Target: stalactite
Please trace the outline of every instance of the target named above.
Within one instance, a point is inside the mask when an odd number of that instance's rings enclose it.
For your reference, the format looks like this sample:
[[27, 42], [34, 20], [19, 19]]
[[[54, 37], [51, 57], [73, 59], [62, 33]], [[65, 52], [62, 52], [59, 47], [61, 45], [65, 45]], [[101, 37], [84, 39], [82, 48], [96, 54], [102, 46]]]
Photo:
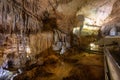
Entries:
[[2, 0], [2, 23], [5, 29], [7, 29], [7, 8], [8, 4], [7, 6], [7, 0]]
[[[20, 57], [19, 48], [19, 38], [17, 34], [16, 33], [17, 40], [16, 38], [17, 45], [18, 46], [16, 46], [19, 59], [20, 61]], [[19, 62], [20, 64], [21, 65], [21, 61]], [[20, 67], [21, 67], [22, 66], [20, 66]]]
[[4, 22], [4, 3], [2, 3], [2, 25]]
[[14, 18], [13, 23], [12, 31], [15, 31], [16, 26], [16, 22], [17, 18], [15, 14], [13, 20]]
[[26, 13], [26, 20], [25, 25], [27, 29], [28, 26], [28, 15]]
[[26, 32], [28, 36], [30, 34], [29, 31], [29, 17], [30, 16], [26, 15], [26, 26], [25, 24], [26, 28]]
[[24, 0], [24, 7], [28, 7], [29, 8], [30, 3], [28, 3], [28, 0]]
[[34, 8], [35, 15], [37, 13], [38, 9], [37, 4], [38, 6], [37, 2], [38, 4], [38, 0], [35, 0], [35, 10]]
[[32, 11], [34, 14], [35, 10], [34, 12], [35, 6], [35, 1], [33, 1], [32, 4]]
[[10, 6], [10, 3], [9, 6], [11, 11], [12, 17], [11, 15], [12, 19], [12, 24], [11, 29], [11, 33], [12, 35], [15, 29], [16, 24], [15, 20], [16, 22], [15, 18], [16, 19], [14, 14], [15, 10], [13, 6], [13, 4], [12, 2]]

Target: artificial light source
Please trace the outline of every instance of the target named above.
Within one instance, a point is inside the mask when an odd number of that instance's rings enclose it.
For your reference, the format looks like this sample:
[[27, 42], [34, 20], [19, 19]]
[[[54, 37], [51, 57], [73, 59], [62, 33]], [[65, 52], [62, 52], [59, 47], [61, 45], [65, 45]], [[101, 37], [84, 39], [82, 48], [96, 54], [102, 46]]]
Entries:
[[73, 34], [77, 34], [79, 32], [80, 28], [81, 27], [75, 27], [77, 28], [73, 28]]
[[83, 29], [94, 30], [99, 30], [99, 27], [88, 26], [84, 24], [84, 25]]
[[26, 48], [27, 58], [29, 58], [29, 54], [31, 53], [30, 47], [28, 46], [26, 46]]
[[95, 43], [90, 43], [90, 49], [93, 50], [98, 50], [99, 46], [94, 44]]
[[29, 53], [31, 53], [30, 47], [28, 45], [26, 48], [26, 52]]
[[90, 47], [95, 47], [95, 44], [94, 43], [90, 43]]

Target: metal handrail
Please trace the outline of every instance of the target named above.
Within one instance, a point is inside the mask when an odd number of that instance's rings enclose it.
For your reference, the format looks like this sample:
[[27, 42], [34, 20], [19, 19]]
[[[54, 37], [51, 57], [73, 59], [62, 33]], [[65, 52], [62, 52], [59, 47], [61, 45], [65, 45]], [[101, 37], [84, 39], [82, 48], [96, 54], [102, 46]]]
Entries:
[[110, 77], [109, 68], [107, 62], [106, 56], [104, 54], [104, 68], [105, 76], [105, 80], [111, 80]]
[[[109, 77], [104, 79], [109, 80], [120, 80], [120, 67], [112, 56], [107, 48], [104, 49], [104, 54], [106, 59], [103, 60], [106, 61], [106, 65], [108, 66], [108, 70], [104, 70], [107, 71], [106, 73], [105, 71], [105, 75], [107, 75]], [[110, 74], [107, 74], [108, 73]]]

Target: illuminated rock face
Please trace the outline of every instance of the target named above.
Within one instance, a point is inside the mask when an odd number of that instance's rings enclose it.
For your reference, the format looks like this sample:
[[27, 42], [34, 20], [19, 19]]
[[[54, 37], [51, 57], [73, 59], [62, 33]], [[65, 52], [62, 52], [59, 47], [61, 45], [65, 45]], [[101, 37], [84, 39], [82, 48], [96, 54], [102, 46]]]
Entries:
[[84, 7], [81, 8], [81, 10], [77, 12], [77, 15], [81, 14], [86, 15], [84, 16], [89, 19], [94, 23], [91, 25], [100, 25], [98, 26], [102, 25], [102, 24], [104, 21], [110, 14], [112, 10], [113, 5], [115, 2], [115, 0], [113, 0], [109, 1], [105, 0], [101, 3], [102, 0], [100, 1], [97, 2], [97, 0], [95, 4], [94, 2], [90, 4], [89, 4]]
[[0, 67], [0, 79], [3, 80], [10, 80], [13, 74], [13, 73], [7, 70], [3, 69]]
[[116, 27], [113, 27], [110, 31], [110, 35], [113, 36], [115, 36], [117, 33]]
[[66, 52], [67, 49], [71, 47], [70, 42], [70, 35], [68, 35], [57, 30], [54, 31], [54, 36], [53, 45], [52, 46], [53, 50], [58, 51], [59, 51], [60, 54], [64, 54], [62, 53]]
[[[40, 29], [46, 26], [46, 23], [48, 27], [50, 24], [43, 22], [47, 20], [47, 19], [51, 20], [51, 18], [55, 18], [55, 22], [53, 23], [57, 24], [55, 25], [64, 31], [67, 32], [71, 31], [73, 28], [79, 26], [76, 24], [80, 23], [79, 25], [83, 24], [79, 22], [82, 22], [80, 21], [76, 23], [76, 15], [78, 18], [78, 15], [82, 15], [86, 18], [90, 19], [93, 22], [92, 25], [97, 25], [102, 26], [103, 23], [109, 22], [109, 21], [114, 19], [118, 17], [120, 9], [118, 5], [119, 5], [120, 1], [118, 0], [109, 0], [111, 1], [105, 0], [50, 0], [52, 1], [46, 0], [35, 0], [37, 1], [31, 0], [27, 0], [23, 2], [22, 1], [22, 0], [17, 1], [17, 0], [14, 1], [14, 3], [16, 4], [12, 5], [13, 1], [9, 1], [9, 5], [7, 4], [7, 0], [1, 0], [0, 7], [1, 11], [0, 16], [0, 23], [1, 25], [3, 21], [4, 22], [8, 24], [3, 26], [5, 26], [9, 25], [10, 26], [13, 28], [8, 28], [14, 30], [16, 26], [20, 26], [16, 28], [23, 29], [24, 27], [22, 26], [28, 27], [33, 29], [33, 31], [36, 29], [40, 28]], [[24, 3], [24, 9], [22, 13], [22, 10], [22, 3]], [[9, 14], [6, 10], [8, 5], [9, 9], [8, 10], [9, 12]], [[13, 7], [15, 8], [15, 11], [12, 11]], [[52, 28], [53, 28], [54, 25], [49, 26]], [[7, 15], [7, 19], [6, 20], [6, 16], [5, 18], [6, 14]], [[5, 8], [4, 9], [4, 10], [1, 9]], [[1, 14], [4, 13], [3, 15]], [[3, 6], [4, 4], [4, 8]], [[25, 20], [25, 24], [24, 22]]]

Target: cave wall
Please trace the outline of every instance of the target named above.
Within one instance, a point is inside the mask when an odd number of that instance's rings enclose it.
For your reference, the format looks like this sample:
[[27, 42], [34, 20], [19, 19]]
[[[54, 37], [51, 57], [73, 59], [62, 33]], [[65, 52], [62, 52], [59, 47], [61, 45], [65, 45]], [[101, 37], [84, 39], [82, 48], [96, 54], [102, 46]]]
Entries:
[[53, 32], [44, 32], [42, 33], [38, 33], [34, 35], [35, 34], [30, 34], [30, 38], [29, 36], [30, 40], [30, 44], [31, 52], [33, 53], [30, 53], [35, 55], [40, 53], [44, 51], [45, 50], [46, 50], [52, 46], [53, 42]]

